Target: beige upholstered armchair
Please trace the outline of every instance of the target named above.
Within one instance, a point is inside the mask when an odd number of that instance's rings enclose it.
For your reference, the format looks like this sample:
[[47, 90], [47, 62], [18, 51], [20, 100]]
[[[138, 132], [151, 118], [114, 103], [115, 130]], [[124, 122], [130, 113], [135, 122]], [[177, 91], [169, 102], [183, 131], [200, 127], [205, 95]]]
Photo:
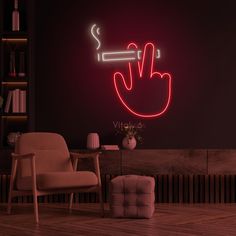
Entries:
[[[16, 144], [15, 153], [12, 154], [12, 168], [9, 193], [8, 206], [8, 213], [11, 214], [11, 203], [13, 197], [25, 195], [33, 195], [34, 209], [35, 219], [37, 223], [39, 222], [38, 211], [38, 205], [37, 196], [46, 195], [57, 193], [70, 193], [69, 209], [72, 209], [73, 193], [78, 192], [97, 192], [99, 196], [102, 215], [103, 215], [103, 206], [100, 175], [99, 162], [99, 152], [89, 154], [69, 153], [67, 145], [63, 137], [59, 134], [53, 133], [33, 132], [35, 133], [26, 133], [21, 135]], [[77, 171], [77, 165], [80, 158], [92, 158], [94, 162], [95, 172], [89, 171]]]

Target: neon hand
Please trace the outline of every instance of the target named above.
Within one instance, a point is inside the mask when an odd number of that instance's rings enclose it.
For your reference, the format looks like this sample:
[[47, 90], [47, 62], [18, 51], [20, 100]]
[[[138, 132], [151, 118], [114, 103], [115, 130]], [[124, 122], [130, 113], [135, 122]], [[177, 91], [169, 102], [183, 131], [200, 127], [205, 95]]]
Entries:
[[[115, 89], [118, 97], [124, 107], [130, 112], [134, 115], [139, 117], [146, 118], [155, 118], [160, 116], [165, 113], [170, 103], [171, 95], [171, 75], [168, 73], [162, 73], [153, 71], [153, 67], [155, 58], [155, 54], [156, 50], [154, 45], [151, 43], [147, 43], [144, 47], [143, 53], [141, 57], [141, 61], [133, 62], [128, 63], [128, 71], [129, 75], [125, 76], [120, 72], [114, 73], [113, 77]], [[127, 49], [138, 49], [138, 47], [134, 42], [128, 45]]]

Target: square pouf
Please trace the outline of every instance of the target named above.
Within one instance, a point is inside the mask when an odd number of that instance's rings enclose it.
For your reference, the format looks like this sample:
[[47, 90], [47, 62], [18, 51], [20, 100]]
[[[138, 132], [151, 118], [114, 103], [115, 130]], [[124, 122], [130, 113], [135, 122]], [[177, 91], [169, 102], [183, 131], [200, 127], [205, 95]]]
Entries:
[[110, 185], [110, 206], [111, 212], [113, 217], [140, 218], [151, 218], [155, 210], [155, 192], [154, 194], [155, 186], [155, 181], [153, 177], [146, 176], [132, 175], [125, 175], [123, 176], [118, 176], [111, 180]]

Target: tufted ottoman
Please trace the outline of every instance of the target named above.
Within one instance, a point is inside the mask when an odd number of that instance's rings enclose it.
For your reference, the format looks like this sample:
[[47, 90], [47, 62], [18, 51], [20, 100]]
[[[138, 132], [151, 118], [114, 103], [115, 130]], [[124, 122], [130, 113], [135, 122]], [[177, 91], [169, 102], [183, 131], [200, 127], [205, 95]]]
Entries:
[[146, 176], [130, 175], [125, 175], [123, 176], [119, 176], [111, 180], [110, 187], [110, 206], [111, 212], [113, 217], [141, 218], [151, 218], [154, 212], [155, 208], [154, 201], [155, 203], [155, 193], [154, 195], [155, 183], [154, 178]]

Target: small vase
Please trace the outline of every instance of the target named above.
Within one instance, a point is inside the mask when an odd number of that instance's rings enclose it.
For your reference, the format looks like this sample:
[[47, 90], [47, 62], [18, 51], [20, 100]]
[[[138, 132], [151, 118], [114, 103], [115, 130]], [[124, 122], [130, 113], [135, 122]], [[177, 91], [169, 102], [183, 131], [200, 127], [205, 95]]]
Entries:
[[92, 150], [97, 149], [100, 147], [99, 136], [97, 133], [89, 133], [87, 137], [87, 148]]
[[135, 137], [127, 138], [129, 137], [124, 137], [122, 141], [122, 145], [125, 149], [132, 150], [135, 148], [137, 143]]

